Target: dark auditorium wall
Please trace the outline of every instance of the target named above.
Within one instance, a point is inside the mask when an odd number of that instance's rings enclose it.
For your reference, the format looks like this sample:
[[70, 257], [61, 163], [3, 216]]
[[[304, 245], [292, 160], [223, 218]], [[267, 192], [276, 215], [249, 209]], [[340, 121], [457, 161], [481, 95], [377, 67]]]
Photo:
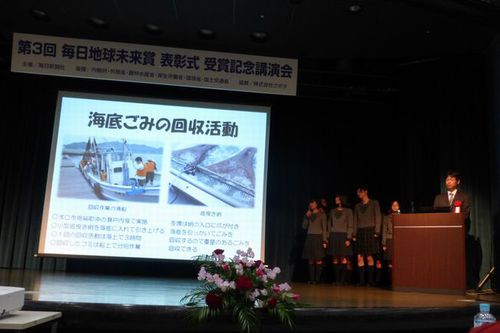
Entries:
[[[478, 231], [485, 239], [492, 226], [490, 185], [492, 178], [491, 170], [482, 166], [492, 164], [489, 152], [492, 140], [484, 130], [490, 115], [486, 106], [484, 58], [480, 56], [443, 58], [431, 63], [394, 67], [386, 74], [396, 82], [394, 91], [380, 100], [351, 95], [340, 98], [338, 94], [317, 96], [305, 93], [306, 89], [299, 81], [298, 97], [264, 95], [141, 84], [39, 76], [8, 73], [5, 69], [0, 72], [0, 83], [5, 131], [2, 136], [4, 161], [0, 166], [0, 267], [137, 274], [168, 274], [173, 264], [186, 274], [193, 274], [192, 270], [184, 265], [161, 261], [107, 260], [95, 259], [42, 259], [33, 257], [41, 216], [57, 91], [64, 90], [158, 98], [185, 99], [219, 102], [267, 105], [272, 106], [267, 192], [266, 251], [267, 261], [282, 268], [282, 277], [303, 280], [305, 266], [300, 256], [304, 233], [300, 225], [309, 198], [327, 196], [330, 200], [336, 192], [347, 193], [354, 204], [356, 185], [362, 182], [369, 184], [371, 197], [379, 199], [384, 211], [392, 199], [399, 199], [407, 212], [412, 200], [415, 206], [431, 205], [434, 195], [439, 192], [443, 174], [449, 167], [456, 167], [464, 173], [464, 182], [475, 197], [481, 197], [475, 207]], [[445, 137], [454, 132], [455, 140], [448, 142]], [[347, 86], [350, 77], [343, 75]], [[491, 263], [487, 256], [485, 267]], [[486, 250], [492, 244], [488, 240]]]

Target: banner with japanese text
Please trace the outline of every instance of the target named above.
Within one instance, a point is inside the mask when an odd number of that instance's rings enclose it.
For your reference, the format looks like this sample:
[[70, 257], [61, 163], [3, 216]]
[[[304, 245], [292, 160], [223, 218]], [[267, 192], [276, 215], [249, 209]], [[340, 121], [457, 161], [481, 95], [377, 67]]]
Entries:
[[296, 95], [298, 63], [296, 59], [281, 58], [207, 51], [105, 41], [101, 41], [29, 34], [14, 33], [13, 40], [11, 71], [23, 73], [134, 82], [250, 92], [286, 95]]

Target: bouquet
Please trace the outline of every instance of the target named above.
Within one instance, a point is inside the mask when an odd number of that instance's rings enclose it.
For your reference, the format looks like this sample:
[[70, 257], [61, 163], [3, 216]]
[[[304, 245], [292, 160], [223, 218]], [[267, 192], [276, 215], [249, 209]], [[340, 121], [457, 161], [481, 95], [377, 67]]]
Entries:
[[201, 281], [201, 285], [186, 295], [181, 302], [192, 308], [191, 318], [198, 322], [205, 322], [224, 313], [230, 314], [237, 322], [241, 331], [247, 333], [256, 332], [260, 325], [261, 315], [269, 315], [276, 318], [293, 329], [293, 321], [294, 309], [303, 305], [298, 302], [300, 295], [291, 292], [291, 286], [287, 283], [277, 284], [276, 277], [281, 271], [278, 267], [270, 268], [259, 260], [253, 260], [254, 254], [251, 248], [246, 251], [238, 250], [236, 255], [231, 260], [225, 260], [224, 250], [216, 249], [211, 256], [202, 256], [197, 258], [196, 262], [200, 267], [197, 280]]

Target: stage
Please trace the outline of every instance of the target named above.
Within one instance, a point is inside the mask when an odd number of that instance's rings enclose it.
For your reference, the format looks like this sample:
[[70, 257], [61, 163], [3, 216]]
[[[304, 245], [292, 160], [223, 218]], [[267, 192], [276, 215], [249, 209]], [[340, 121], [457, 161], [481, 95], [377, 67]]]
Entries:
[[[24, 287], [27, 291], [24, 310], [59, 311], [63, 314], [59, 324], [58, 332], [149, 332], [172, 331], [178, 332], [235, 331], [234, 326], [217, 322], [206, 326], [193, 326], [185, 319], [187, 311], [180, 303], [181, 298], [197, 284], [195, 279], [176, 279], [149, 277], [83, 274], [69, 273], [49, 273], [19, 270], [0, 270], [0, 285]], [[311, 306], [297, 311], [296, 325], [299, 332], [467, 332], [472, 324], [472, 317], [477, 312], [479, 300], [492, 303], [492, 314], [498, 314], [500, 309], [500, 301], [497, 295], [466, 296], [397, 292], [375, 287], [337, 286], [328, 284], [310, 285], [302, 283], [292, 283], [293, 289], [301, 295], [303, 301]], [[263, 331], [287, 331], [285, 327], [265, 319], [263, 323]]]

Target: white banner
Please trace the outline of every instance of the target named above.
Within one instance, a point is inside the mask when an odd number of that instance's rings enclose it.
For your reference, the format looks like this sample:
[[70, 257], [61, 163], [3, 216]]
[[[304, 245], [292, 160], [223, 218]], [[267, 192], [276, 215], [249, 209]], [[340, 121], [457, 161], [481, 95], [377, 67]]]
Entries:
[[296, 59], [279, 58], [175, 48], [135, 44], [58, 37], [28, 34], [14, 33], [13, 41], [11, 71], [25, 73], [136, 82], [250, 92], [289, 95], [296, 95], [298, 63]]

